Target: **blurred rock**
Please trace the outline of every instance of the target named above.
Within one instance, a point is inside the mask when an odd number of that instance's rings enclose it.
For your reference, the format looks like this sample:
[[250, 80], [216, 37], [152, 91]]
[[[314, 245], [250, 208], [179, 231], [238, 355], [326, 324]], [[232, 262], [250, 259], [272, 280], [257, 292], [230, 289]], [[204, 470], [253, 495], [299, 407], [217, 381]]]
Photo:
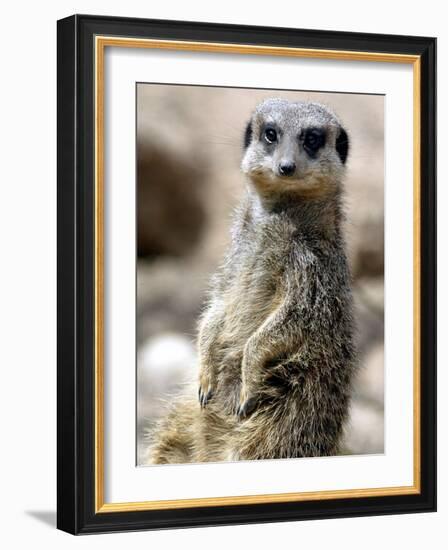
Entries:
[[196, 354], [195, 347], [192, 341], [182, 334], [170, 333], [162, 333], [145, 342], [140, 348], [138, 354], [138, 369], [140, 380], [144, 386], [145, 381], [149, 381], [148, 387], [143, 389], [148, 393], [158, 394], [169, 393], [178, 384], [188, 381], [196, 366]]
[[[209, 159], [203, 147], [198, 147], [195, 134], [197, 121], [193, 119], [194, 109], [189, 108], [183, 99], [171, 89], [171, 93], [164, 94], [160, 87], [139, 86], [137, 91], [138, 97], [139, 113], [137, 124], [137, 194], [138, 253], [140, 256], [179, 255], [188, 255], [202, 237], [206, 215], [206, 205], [204, 201], [204, 186], [207, 181]], [[152, 94], [158, 91], [156, 103]]]
[[364, 278], [359, 278], [356, 283], [356, 291], [358, 295], [363, 301], [367, 308], [375, 312], [378, 316], [383, 317], [384, 313], [384, 280], [382, 274], [381, 276]]
[[[349, 253], [351, 256], [352, 273], [355, 278], [383, 276], [384, 270], [384, 226], [382, 198], [377, 196], [378, 190], [369, 187], [365, 180], [358, 181], [362, 187], [363, 196], [356, 201], [357, 207], [353, 209], [348, 225], [347, 238], [349, 246]], [[351, 200], [355, 200], [352, 194]], [[352, 230], [355, 226], [356, 231]]]
[[384, 336], [384, 282], [382, 277], [366, 278], [356, 280], [353, 288], [355, 312], [356, 340], [358, 352], [362, 361], [369, 348], [379, 343], [383, 344]]
[[384, 347], [381, 342], [369, 349], [360, 367], [359, 374], [356, 381], [355, 388], [355, 398], [358, 397], [367, 401], [374, 401], [377, 406], [382, 408], [384, 404]]
[[169, 398], [179, 392], [182, 388], [196, 378], [197, 360], [195, 345], [191, 339], [180, 333], [159, 333], [139, 346], [137, 357], [137, 460], [140, 465], [146, 461], [147, 445], [147, 440], [150, 435], [152, 426], [165, 412], [169, 404]]
[[194, 343], [182, 334], [170, 333], [161, 333], [146, 341], [139, 349], [137, 358], [138, 366], [138, 393], [142, 400], [140, 404], [142, 409], [142, 413], [156, 417], [160, 415], [161, 404], [157, 402], [162, 396], [167, 396], [171, 394], [188, 381], [196, 367], [196, 353]]
[[154, 144], [140, 144], [138, 148], [137, 182], [137, 224], [138, 238], [138, 256], [187, 255], [201, 238], [205, 217], [205, 210], [201, 194], [201, 190], [204, 178], [204, 162], [196, 163], [190, 156], [161, 148]]
[[139, 260], [137, 268], [137, 342], [142, 344], [159, 333], [170, 332], [182, 333], [188, 335], [190, 339], [194, 341], [196, 337], [196, 324], [204, 299], [208, 283], [208, 270], [193, 258], [189, 259], [177, 259], [161, 258], [150, 262]]
[[345, 434], [345, 450], [344, 454], [378, 454], [384, 452], [384, 416], [383, 411], [372, 407], [362, 401], [354, 401], [351, 406], [350, 419], [346, 427]]

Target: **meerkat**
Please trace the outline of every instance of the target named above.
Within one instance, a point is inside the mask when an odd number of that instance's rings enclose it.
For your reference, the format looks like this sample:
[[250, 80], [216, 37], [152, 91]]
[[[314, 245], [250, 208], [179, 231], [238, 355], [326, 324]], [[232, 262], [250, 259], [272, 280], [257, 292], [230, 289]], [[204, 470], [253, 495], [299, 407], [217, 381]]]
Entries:
[[269, 99], [256, 106], [244, 134], [244, 151], [241, 166], [248, 182], [246, 196], [237, 210], [231, 233], [231, 244], [224, 262], [212, 280], [209, 298], [199, 324], [198, 345], [199, 367], [199, 389], [177, 398], [155, 434], [149, 460], [154, 463], [243, 460], [327, 456], [338, 454], [344, 425], [348, 412], [352, 379], [357, 366], [354, 346], [351, 283], [343, 236], [343, 182], [349, 148], [349, 138], [336, 115], [322, 104]]

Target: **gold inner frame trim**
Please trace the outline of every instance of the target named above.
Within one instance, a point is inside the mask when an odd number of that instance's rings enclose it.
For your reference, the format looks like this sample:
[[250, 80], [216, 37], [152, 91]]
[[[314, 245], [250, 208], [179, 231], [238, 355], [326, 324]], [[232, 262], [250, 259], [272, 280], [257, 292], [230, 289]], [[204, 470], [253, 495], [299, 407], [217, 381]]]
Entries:
[[[421, 108], [420, 93], [421, 85], [420, 56], [384, 53], [331, 50], [221, 43], [96, 36], [94, 45], [95, 73], [95, 275], [95, 356], [94, 360], [95, 376], [95, 513], [121, 512], [268, 503], [291, 502], [419, 494], [421, 489], [421, 459], [420, 455], [421, 439], [420, 410], [421, 406], [420, 369], [420, 316], [421, 308], [420, 285], [420, 249], [421, 245], [420, 184], [421, 149], [420, 140]], [[414, 317], [413, 334], [414, 338], [413, 359], [413, 485], [409, 486], [286, 493], [152, 501], [109, 503], [104, 502], [104, 56], [106, 47], [140, 48], [215, 53], [228, 53], [248, 55], [281, 56], [320, 59], [413, 64], [413, 254], [413, 283]]]

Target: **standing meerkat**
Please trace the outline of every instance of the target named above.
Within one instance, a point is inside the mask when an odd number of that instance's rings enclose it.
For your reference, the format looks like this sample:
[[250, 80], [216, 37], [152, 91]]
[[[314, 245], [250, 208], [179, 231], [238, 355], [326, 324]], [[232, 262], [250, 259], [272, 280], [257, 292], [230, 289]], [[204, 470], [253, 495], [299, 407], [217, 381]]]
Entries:
[[342, 185], [349, 146], [348, 136], [336, 116], [321, 104], [268, 99], [256, 108], [246, 128], [242, 169], [248, 180], [247, 195], [237, 211], [232, 230], [232, 242], [225, 260], [213, 279], [209, 299], [199, 325], [199, 404], [193, 393], [178, 397], [154, 434], [150, 457], [152, 463], [264, 459], [334, 455], [338, 453], [344, 422], [347, 416], [353, 375], [355, 370], [351, 285], [342, 232]]

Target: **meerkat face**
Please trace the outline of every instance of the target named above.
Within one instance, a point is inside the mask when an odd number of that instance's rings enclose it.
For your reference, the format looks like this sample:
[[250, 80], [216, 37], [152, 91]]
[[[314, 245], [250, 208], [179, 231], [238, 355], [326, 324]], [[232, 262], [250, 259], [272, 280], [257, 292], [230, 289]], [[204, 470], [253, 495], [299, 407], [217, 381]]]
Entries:
[[291, 192], [306, 196], [319, 196], [337, 189], [343, 173], [348, 153], [349, 142], [347, 134], [334, 114], [322, 105], [315, 103], [295, 103], [280, 99], [268, 99], [258, 106], [247, 126], [244, 138], [245, 153], [242, 162], [242, 169], [260, 191], [269, 193], [282, 192]]

